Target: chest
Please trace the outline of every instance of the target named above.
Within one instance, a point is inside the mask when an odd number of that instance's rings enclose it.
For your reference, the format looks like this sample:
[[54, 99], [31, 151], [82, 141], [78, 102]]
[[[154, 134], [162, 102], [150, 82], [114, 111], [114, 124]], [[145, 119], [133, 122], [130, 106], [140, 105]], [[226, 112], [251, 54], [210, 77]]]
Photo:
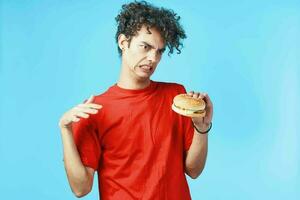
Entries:
[[104, 150], [111, 152], [117, 155], [124, 154], [131, 152], [136, 152], [154, 149], [160, 146], [167, 146], [177, 142], [180, 138], [178, 133], [180, 129], [177, 122], [178, 118], [178, 115], [172, 111], [171, 107], [172, 103], [172, 98], [165, 96], [166, 97], [154, 98], [156, 99], [148, 98], [142, 99], [138, 101], [123, 101], [115, 102], [107, 106], [102, 120], [99, 125], [99, 132], [101, 135], [101, 144]]

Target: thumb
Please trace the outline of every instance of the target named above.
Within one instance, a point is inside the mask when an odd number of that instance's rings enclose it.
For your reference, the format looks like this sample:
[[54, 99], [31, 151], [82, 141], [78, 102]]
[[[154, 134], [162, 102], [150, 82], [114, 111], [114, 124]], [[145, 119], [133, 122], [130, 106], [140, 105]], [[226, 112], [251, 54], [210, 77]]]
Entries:
[[92, 94], [87, 101], [86, 100], [85, 104], [91, 103], [94, 99], [94, 96]]

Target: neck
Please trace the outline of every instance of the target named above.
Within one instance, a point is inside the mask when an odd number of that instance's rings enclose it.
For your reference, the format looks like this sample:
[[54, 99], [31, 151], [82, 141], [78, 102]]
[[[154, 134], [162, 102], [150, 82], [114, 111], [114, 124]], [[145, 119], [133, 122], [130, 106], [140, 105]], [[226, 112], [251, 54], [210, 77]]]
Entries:
[[121, 67], [121, 71], [119, 79], [117, 83], [118, 86], [125, 89], [130, 89], [134, 90], [143, 89], [150, 85], [150, 79], [138, 79], [138, 77], [133, 76], [136, 74], [131, 74], [131, 72], [127, 70], [124, 69], [124, 67]]

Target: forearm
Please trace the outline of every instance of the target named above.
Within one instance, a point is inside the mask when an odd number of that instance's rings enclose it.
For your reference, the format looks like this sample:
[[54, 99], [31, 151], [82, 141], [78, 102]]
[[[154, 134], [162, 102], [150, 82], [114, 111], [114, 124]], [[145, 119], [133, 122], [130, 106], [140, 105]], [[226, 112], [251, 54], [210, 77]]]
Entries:
[[91, 183], [92, 181], [85, 167], [82, 163], [81, 159], [75, 144], [71, 130], [68, 128], [61, 128], [61, 134], [63, 145], [64, 164], [68, 179], [70, 185], [72, 190], [76, 196], [81, 196], [89, 192], [91, 188]]
[[206, 162], [208, 146], [208, 139], [207, 134], [200, 134], [194, 130], [194, 134], [191, 146], [190, 146], [185, 162], [186, 171], [189, 176], [193, 178], [197, 178], [200, 175], [204, 168]]

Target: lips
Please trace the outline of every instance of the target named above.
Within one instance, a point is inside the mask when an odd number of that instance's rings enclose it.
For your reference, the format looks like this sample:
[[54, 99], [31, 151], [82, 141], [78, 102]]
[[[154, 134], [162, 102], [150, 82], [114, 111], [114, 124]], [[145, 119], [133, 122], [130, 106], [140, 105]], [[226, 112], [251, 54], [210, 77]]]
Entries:
[[148, 65], [141, 65], [140, 68], [144, 71], [151, 71], [152, 69], [152, 67]]

